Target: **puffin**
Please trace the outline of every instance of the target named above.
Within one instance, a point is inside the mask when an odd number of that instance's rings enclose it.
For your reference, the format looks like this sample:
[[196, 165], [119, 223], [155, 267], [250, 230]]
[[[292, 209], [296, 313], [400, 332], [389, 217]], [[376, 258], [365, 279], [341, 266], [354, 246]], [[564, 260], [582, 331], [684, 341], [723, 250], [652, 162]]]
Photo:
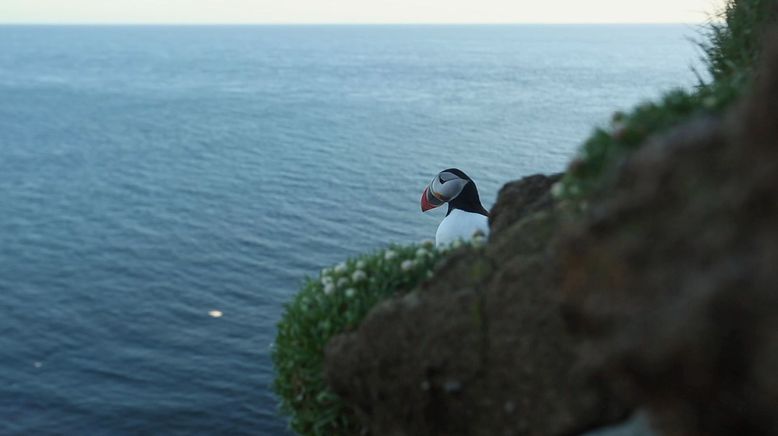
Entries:
[[421, 211], [426, 212], [448, 202], [448, 211], [438, 228], [436, 234], [436, 246], [440, 247], [448, 245], [458, 240], [468, 240], [478, 234], [488, 237], [489, 231], [488, 219], [489, 213], [482, 205], [475, 182], [461, 170], [456, 168], [451, 168], [442, 171], [434, 177], [424, 190], [421, 199]]

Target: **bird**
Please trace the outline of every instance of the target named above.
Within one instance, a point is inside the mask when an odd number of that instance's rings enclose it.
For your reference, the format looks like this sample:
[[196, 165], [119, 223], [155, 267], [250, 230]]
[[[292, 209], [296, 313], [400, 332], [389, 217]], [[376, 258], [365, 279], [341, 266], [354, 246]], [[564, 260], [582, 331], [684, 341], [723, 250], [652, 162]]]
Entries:
[[458, 240], [469, 240], [479, 233], [487, 237], [489, 233], [488, 217], [490, 213], [482, 206], [475, 182], [461, 170], [456, 168], [449, 168], [436, 175], [423, 191], [421, 199], [421, 211], [426, 212], [448, 202], [448, 212], [438, 227], [435, 238], [437, 247], [442, 247], [450, 244]]

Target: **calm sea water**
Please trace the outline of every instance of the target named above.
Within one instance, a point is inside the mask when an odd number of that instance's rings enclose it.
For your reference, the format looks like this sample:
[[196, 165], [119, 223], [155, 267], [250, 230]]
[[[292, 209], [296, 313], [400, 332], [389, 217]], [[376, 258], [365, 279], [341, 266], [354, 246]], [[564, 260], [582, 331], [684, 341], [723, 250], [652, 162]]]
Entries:
[[[394, 243], [432, 238], [443, 211], [421, 215], [418, 202], [423, 186], [440, 170], [455, 165], [473, 176], [489, 206], [503, 182], [533, 173], [560, 171], [595, 124], [605, 124], [611, 111], [638, 103], [674, 86], [690, 86], [696, 81], [690, 67], [700, 55], [690, 41], [697, 31], [692, 26], [365, 26], [272, 27], [0, 27], [0, 434], [250, 434], [285, 434], [285, 421], [276, 414], [269, 349], [283, 306], [305, 277], [348, 256]], [[221, 319], [208, 316], [211, 309], [223, 311]]]

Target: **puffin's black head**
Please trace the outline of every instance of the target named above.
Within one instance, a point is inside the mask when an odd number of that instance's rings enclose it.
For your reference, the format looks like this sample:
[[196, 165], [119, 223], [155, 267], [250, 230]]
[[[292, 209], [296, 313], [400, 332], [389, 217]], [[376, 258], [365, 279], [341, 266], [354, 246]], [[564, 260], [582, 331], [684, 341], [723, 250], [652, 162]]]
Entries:
[[468, 212], [477, 213], [488, 216], [488, 212], [482, 207], [475, 182], [461, 170], [455, 168], [451, 168], [440, 172], [425, 189], [422, 195], [421, 202], [421, 208], [424, 213], [445, 203], [449, 204], [447, 215], [454, 209], [460, 209]]

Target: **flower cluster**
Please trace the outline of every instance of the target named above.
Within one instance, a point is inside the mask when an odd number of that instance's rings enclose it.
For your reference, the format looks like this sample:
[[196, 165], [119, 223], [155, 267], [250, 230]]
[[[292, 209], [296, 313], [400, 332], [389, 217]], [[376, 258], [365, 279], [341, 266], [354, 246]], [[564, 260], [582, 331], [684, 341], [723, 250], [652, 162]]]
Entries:
[[358, 293], [375, 291], [375, 285], [385, 280], [387, 276], [398, 275], [414, 275], [421, 271], [423, 277], [430, 277], [432, 273], [432, 268], [438, 256], [451, 248], [458, 248], [462, 244], [458, 242], [442, 249], [435, 249], [433, 241], [425, 241], [417, 246], [407, 247], [394, 246], [367, 256], [342, 262], [330, 268], [323, 269], [314, 287], [320, 287], [321, 293], [327, 296], [338, 295], [343, 295], [348, 298], [354, 298]]

